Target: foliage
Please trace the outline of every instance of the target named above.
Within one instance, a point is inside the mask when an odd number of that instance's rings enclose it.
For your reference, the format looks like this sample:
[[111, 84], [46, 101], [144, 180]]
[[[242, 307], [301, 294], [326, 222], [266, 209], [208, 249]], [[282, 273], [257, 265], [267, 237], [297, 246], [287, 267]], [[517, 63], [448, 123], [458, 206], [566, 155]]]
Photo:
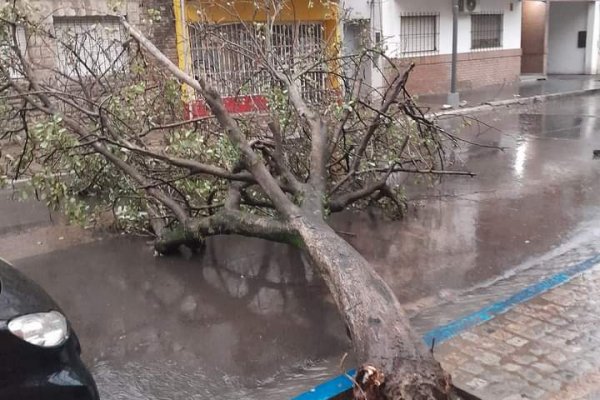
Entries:
[[[278, 217], [277, 208], [260, 184], [248, 176], [244, 155], [216, 117], [189, 118], [180, 81], [167, 71], [148, 60], [135, 41], [122, 42], [121, 62], [115, 61], [110, 72], [100, 75], [91, 67], [76, 62], [71, 74], [20, 52], [12, 34], [18, 25], [36, 34], [36, 40], [76, 50], [81, 33], [62, 40], [45, 31], [43, 22], [28, 19], [21, 9], [6, 6], [2, 10], [1, 45], [10, 63], [0, 63], [2, 123], [0, 138], [10, 151], [0, 154], [0, 184], [9, 179], [31, 178], [26, 196], [34, 194], [50, 207], [62, 210], [72, 221], [86, 225], [94, 224], [110, 213], [119, 229], [146, 233], [154, 229], [152, 221], [160, 221], [160, 227], [182, 222], [172, 209], [149, 191], [158, 191], [174, 201], [191, 218], [207, 217], [224, 208], [233, 184], [240, 193], [240, 211]], [[443, 166], [444, 154], [440, 131], [424, 117], [405, 89], [406, 74], [399, 69], [386, 88], [379, 90], [358, 78], [361, 66], [383, 56], [378, 48], [365, 49], [354, 56], [331, 56], [324, 49], [313, 69], [305, 67], [315, 61], [314, 54], [308, 60], [296, 57], [287, 72], [303, 71], [303, 75], [282, 77], [268, 59], [262, 60], [265, 70], [271, 69], [272, 86], [261, 94], [267, 98], [268, 109], [263, 112], [235, 115], [235, 121], [261, 162], [265, 164], [292, 202], [302, 207], [306, 196], [298, 187], [308, 184], [314, 171], [311, 164], [313, 141], [310, 122], [299, 110], [299, 100], [312, 112], [317, 112], [329, 136], [325, 191], [320, 200], [325, 213], [379, 206], [394, 218], [402, 214], [406, 200], [398, 175], [406, 172], [434, 172]], [[294, 99], [290, 82], [310, 82], [316, 74], [325, 74], [328, 81], [338, 83], [308, 100]], [[135, 170], [139, 176], [132, 175], [106, 157], [97, 145]], [[252, 80], [240, 83], [239, 93], [251, 92]], [[239, 49], [224, 40], [220, 48], [233, 54]], [[148, 16], [155, 22], [160, 22], [160, 13], [149, 9]], [[22, 76], [15, 80], [10, 68], [17, 68]], [[269, 24], [261, 24], [267, 38]], [[86, 63], [100, 62], [87, 56]], [[206, 172], [206, 165], [219, 172]], [[44, 71], [39, 77], [33, 71]]]

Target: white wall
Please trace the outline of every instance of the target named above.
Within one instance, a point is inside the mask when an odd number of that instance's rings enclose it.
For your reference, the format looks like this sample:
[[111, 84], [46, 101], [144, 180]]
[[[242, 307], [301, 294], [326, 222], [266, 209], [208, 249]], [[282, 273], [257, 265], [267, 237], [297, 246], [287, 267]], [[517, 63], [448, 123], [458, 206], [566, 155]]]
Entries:
[[548, 61], [547, 71], [551, 74], [581, 74], [585, 73], [585, 48], [577, 48], [577, 39], [578, 31], [583, 31], [587, 30], [587, 22], [588, 2], [570, 2], [550, 2], [550, 8], [548, 38]]
[[597, 74], [598, 70], [599, 55], [600, 25], [600, 2], [596, 1], [588, 3], [587, 28], [587, 37], [585, 63], [585, 74]]
[[[393, 56], [398, 54], [400, 43], [400, 15], [404, 12], [440, 12], [440, 21], [439, 54], [450, 54], [452, 50], [452, 0], [384, 0], [382, 4], [383, 12], [382, 24], [383, 34], [389, 49], [389, 53]], [[479, 12], [492, 11], [503, 11], [504, 15], [503, 38], [503, 49], [518, 49], [521, 45], [521, 0], [480, 0]], [[458, 29], [458, 52], [471, 52], [471, 19], [469, 14], [460, 14]], [[511, 2], [513, 10], [510, 10]]]
[[370, 19], [372, 11], [372, 1], [362, 0], [343, 0], [339, 3], [341, 4], [341, 9], [347, 12], [345, 16], [351, 19]]

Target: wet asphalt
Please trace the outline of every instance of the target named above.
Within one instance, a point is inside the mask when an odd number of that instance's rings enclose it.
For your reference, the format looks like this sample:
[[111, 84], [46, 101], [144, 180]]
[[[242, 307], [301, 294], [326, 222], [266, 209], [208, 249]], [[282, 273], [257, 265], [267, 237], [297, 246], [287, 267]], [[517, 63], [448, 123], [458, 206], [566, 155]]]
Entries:
[[[226, 237], [210, 239], [204, 254], [173, 257], [154, 257], [147, 240], [64, 227], [57, 216], [52, 216], [36, 202], [17, 203], [7, 200], [7, 191], [0, 202], [0, 254], [42, 285], [64, 307], [80, 337], [86, 361], [96, 377], [103, 399], [285, 399], [330, 375], [339, 373], [339, 359], [350, 348], [344, 329], [321, 281], [298, 251], [285, 246], [247, 238]], [[387, 222], [373, 213], [335, 215], [331, 224], [367, 257], [393, 288], [412, 315], [430, 313], [423, 330], [436, 324], [438, 305], [458, 301], [465, 290], [491, 282], [530, 262], [542, 275], [545, 263], [534, 262], [577, 237], [578, 243], [598, 239], [585, 233], [594, 227], [600, 211], [600, 160], [592, 160], [592, 149], [600, 149], [600, 97], [589, 96], [513, 109], [501, 108], [478, 117], [482, 122], [447, 118], [440, 122], [449, 130], [460, 130], [462, 138], [495, 148], [462, 144], [448, 169], [467, 169], [477, 174], [476, 178], [448, 177], [427, 185], [417, 185], [407, 175], [394, 178], [408, 183], [409, 211], [403, 221]]]

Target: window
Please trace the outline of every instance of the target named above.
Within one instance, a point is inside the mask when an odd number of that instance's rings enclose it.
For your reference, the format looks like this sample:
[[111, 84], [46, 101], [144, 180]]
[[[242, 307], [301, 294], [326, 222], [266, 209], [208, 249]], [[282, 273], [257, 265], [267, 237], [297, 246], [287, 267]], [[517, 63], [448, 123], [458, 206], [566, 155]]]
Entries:
[[430, 54], [436, 54], [439, 50], [439, 13], [407, 13], [401, 15], [400, 28], [400, 48], [403, 56], [410, 56]]
[[[12, 79], [17, 79], [23, 77], [22, 72], [19, 66], [21, 64], [17, 59], [17, 54], [14, 53], [9, 43], [12, 43], [12, 33], [9, 33], [7, 28], [6, 35], [5, 37], [3, 32], [1, 36], [6, 38], [6, 42], [0, 46], [0, 59], [8, 68], [9, 77]], [[27, 48], [27, 40], [25, 30], [23, 26], [16, 26], [16, 39], [20, 52], [25, 55]]]
[[503, 14], [499, 13], [483, 13], [479, 14], [471, 14], [471, 49], [476, 50], [497, 48], [502, 47], [503, 35]]
[[108, 16], [86, 16], [84, 17], [54, 17], [54, 28], [57, 41], [57, 60], [59, 71], [68, 77], [93, 75], [100, 76], [110, 73], [121, 72], [127, 68], [128, 56], [123, 44], [127, 37], [125, 30], [121, 24], [118, 17]]
[[269, 54], [276, 66], [284, 70], [300, 71], [317, 63], [317, 68], [305, 74], [301, 82], [301, 90], [307, 99], [316, 99], [317, 93], [325, 89], [325, 74], [317, 70], [323, 47], [323, 28], [321, 23], [283, 23], [275, 24], [271, 33], [271, 44], [264, 43], [264, 34], [258, 28], [239, 23], [231, 24], [194, 24], [189, 26], [189, 32], [193, 74], [203, 77], [214, 86], [218, 87], [222, 95], [226, 97], [242, 95], [263, 95], [273, 84], [269, 74], [265, 72], [257, 61], [258, 56], [253, 51], [257, 43], [265, 48], [265, 54]]

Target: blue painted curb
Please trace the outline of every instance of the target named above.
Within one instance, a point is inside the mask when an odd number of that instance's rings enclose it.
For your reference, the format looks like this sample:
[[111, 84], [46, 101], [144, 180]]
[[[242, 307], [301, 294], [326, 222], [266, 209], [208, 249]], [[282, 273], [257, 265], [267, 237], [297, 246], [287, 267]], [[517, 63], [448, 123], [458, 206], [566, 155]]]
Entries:
[[[352, 388], [352, 381], [345, 375], [341, 375], [315, 387], [309, 391], [291, 399], [293, 400], [328, 400]], [[355, 374], [356, 370], [349, 370], [346, 375], [353, 376]]]
[[[530, 286], [520, 291], [506, 299], [487, 306], [475, 312], [433, 329], [424, 334], [423, 339], [428, 347], [432, 347], [432, 342], [439, 344], [455, 336], [468, 329], [486, 322], [516, 306], [567, 282], [584, 271], [588, 270], [600, 262], [600, 254], [596, 255], [546, 279]], [[291, 399], [295, 400], [328, 400], [352, 388], [352, 382], [347, 376], [341, 375]], [[346, 373], [352, 377], [356, 370], [351, 370]]]

